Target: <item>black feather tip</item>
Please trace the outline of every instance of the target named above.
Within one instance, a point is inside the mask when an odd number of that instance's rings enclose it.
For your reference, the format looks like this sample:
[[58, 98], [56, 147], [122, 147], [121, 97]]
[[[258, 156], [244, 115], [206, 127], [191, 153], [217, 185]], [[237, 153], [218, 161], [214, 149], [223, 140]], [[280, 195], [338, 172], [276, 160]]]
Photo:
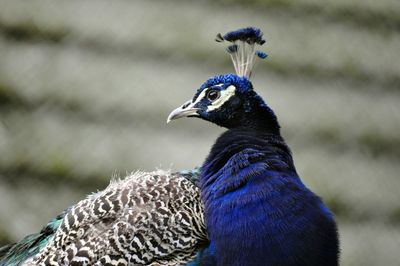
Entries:
[[234, 44], [227, 47], [227, 52], [231, 54], [232, 53], [236, 53], [238, 50], [238, 45]]
[[216, 42], [223, 42], [224, 40], [223, 35], [222, 37], [221, 33], [218, 33], [215, 39]]

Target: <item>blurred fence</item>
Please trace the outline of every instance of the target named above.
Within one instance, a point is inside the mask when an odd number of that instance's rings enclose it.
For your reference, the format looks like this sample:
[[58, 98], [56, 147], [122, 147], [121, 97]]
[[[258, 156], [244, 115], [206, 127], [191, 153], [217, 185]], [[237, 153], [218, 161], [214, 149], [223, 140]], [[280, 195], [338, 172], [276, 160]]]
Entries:
[[265, 50], [271, 55], [266, 62], [259, 63], [254, 75], [254, 86], [276, 112], [283, 128], [283, 133], [292, 149], [298, 171], [306, 184], [323, 198], [334, 211], [338, 219], [342, 245], [342, 265], [399, 265], [400, 229], [400, 2], [392, 0], [374, 1], [316, 0], [188, 1], [6, 1], [0, 0], [0, 244], [16, 241], [25, 235], [39, 230], [49, 219], [90, 192], [104, 188], [112, 175], [140, 169], [151, 170], [155, 168], [188, 169], [201, 164], [214, 140], [222, 130], [200, 120], [188, 119], [165, 125], [168, 112], [190, 98], [203, 81], [212, 75], [229, 72], [233, 70], [223, 47], [212, 42], [216, 33], [250, 25], [263, 28], [267, 41]]

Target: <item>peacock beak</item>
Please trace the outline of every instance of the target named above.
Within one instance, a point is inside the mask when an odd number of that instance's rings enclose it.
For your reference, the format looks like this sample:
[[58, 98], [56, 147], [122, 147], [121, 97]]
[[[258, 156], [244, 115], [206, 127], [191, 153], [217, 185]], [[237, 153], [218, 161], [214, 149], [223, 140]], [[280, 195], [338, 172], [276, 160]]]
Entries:
[[198, 116], [197, 110], [198, 112], [199, 108], [194, 108], [194, 103], [190, 100], [189, 100], [181, 106], [172, 111], [169, 115], [167, 119], [167, 123], [168, 123], [172, 120], [178, 119], [183, 117], [194, 116]]

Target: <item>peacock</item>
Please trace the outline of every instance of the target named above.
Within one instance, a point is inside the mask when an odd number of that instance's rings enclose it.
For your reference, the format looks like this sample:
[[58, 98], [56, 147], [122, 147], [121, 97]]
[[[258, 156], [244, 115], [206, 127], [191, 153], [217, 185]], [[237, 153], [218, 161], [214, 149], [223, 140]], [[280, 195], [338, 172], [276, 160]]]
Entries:
[[256, 49], [265, 43], [261, 29], [248, 27], [217, 35], [216, 41], [226, 43], [236, 74], [217, 75], [204, 82], [191, 99], [170, 113], [166, 122], [185, 117], [197, 117], [227, 129], [216, 140], [202, 166], [192, 170], [173, 173], [159, 170], [152, 172], [136, 172], [122, 179], [114, 179], [105, 190], [92, 194], [75, 205], [67, 209], [47, 224], [41, 232], [27, 237], [17, 244], [4, 247], [0, 250], [1, 265], [227, 265], [339, 265], [339, 238], [334, 216], [319, 197], [303, 184], [296, 171], [290, 150], [280, 133], [280, 126], [274, 112], [255, 91], [250, 79], [257, 58], [266, 59], [267, 54]]

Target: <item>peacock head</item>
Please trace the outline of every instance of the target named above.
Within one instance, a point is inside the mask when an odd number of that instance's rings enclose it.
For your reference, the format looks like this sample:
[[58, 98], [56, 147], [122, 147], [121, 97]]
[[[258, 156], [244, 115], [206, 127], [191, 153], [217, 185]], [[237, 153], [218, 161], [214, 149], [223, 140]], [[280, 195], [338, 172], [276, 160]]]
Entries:
[[227, 74], [212, 77], [202, 84], [195, 94], [193, 98], [171, 112], [166, 122], [183, 117], [198, 117], [216, 124], [227, 128], [248, 127], [253, 127], [267, 120], [275, 121], [276, 117], [272, 111], [264, 102], [260, 96], [253, 90], [253, 85], [249, 79], [256, 60], [256, 58], [267, 58], [266, 54], [255, 49], [256, 45], [261, 45], [265, 42], [262, 38], [262, 33], [259, 29], [250, 27], [229, 32], [223, 36], [218, 33], [216, 41], [221, 42], [226, 41], [230, 43], [227, 50], [231, 57], [237, 74]]

